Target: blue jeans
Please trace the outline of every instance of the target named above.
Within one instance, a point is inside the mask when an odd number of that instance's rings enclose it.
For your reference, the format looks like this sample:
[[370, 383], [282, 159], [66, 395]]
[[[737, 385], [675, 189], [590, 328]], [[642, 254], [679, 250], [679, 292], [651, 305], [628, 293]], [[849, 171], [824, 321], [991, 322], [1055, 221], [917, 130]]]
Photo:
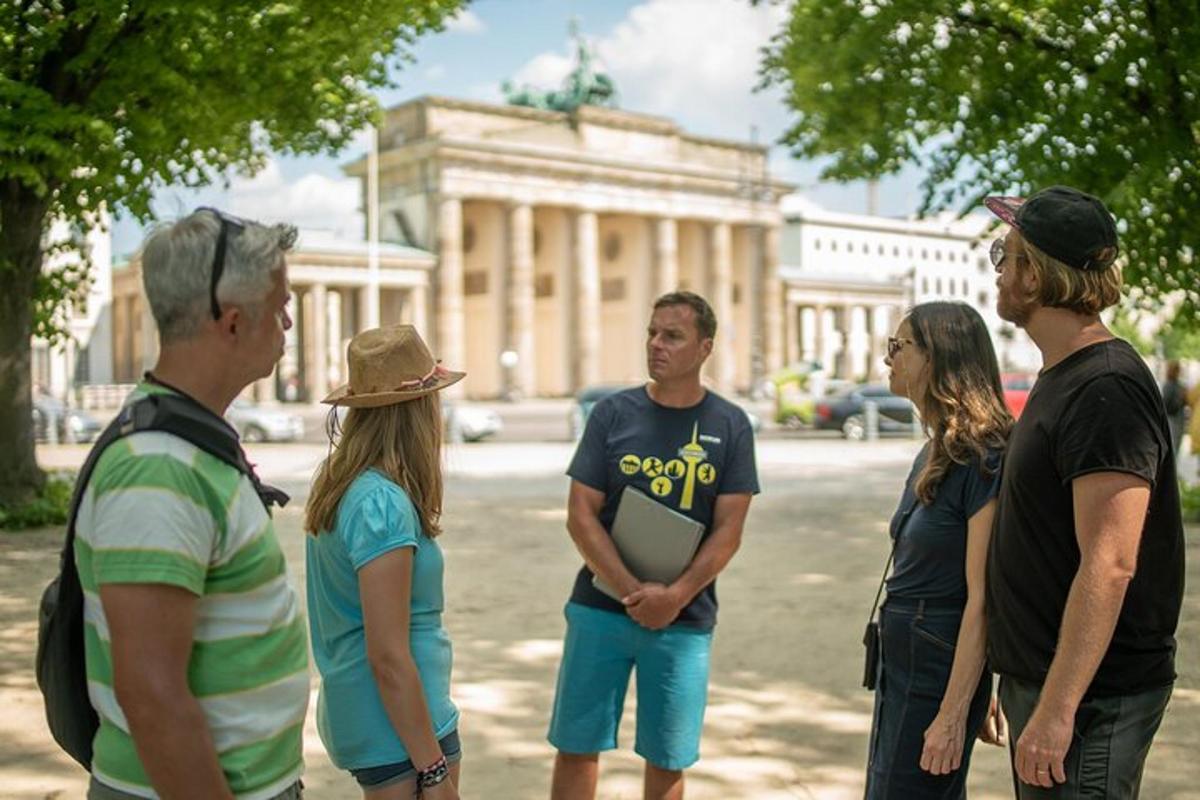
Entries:
[[969, 707], [964, 746], [960, 767], [947, 775], [933, 775], [919, 768], [925, 731], [936, 716], [949, 680], [962, 614], [960, 603], [889, 599], [880, 611], [881, 655], [870, 744], [866, 793], [867, 800], [943, 800], [965, 798], [966, 775], [976, 734], [986, 715], [991, 693], [991, 674], [984, 671]]

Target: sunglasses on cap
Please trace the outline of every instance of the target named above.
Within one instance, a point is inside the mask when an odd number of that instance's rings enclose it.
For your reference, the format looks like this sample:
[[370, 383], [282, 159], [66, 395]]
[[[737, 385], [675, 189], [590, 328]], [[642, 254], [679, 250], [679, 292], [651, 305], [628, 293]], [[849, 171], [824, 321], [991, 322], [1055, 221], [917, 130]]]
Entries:
[[231, 233], [238, 233], [245, 229], [247, 221], [212, 207], [198, 207], [196, 213], [206, 211], [216, 216], [220, 224], [211, 270], [210, 289], [210, 301], [211, 313], [214, 320], [219, 320], [221, 316], [221, 309], [217, 297], [217, 287], [224, 270], [228, 239]]

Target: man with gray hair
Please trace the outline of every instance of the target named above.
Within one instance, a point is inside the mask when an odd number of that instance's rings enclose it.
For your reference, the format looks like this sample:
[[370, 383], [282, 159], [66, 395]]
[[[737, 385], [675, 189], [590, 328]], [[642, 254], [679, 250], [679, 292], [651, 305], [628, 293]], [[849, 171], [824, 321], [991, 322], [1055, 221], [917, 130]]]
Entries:
[[[309, 690], [304, 622], [270, 518], [251, 477], [180, 437], [158, 429], [124, 435], [104, 450], [84, 491], [76, 523], [75, 557], [83, 589], [88, 692], [101, 723], [95, 737], [89, 800], [162, 797], [255, 800], [301, 797], [302, 732]], [[285, 257], [297, 236], [293, 226], [265, 226], [205, 208], [149, 234], [141, 255], [145, 292], [160, 333], [160, 357], [128, 401], [154, 394], [174, 394], [194, 401], [195, 411], [219, 426], [227, 406], [249, 384], [270, 374], [282, 353], [285, 332], [291, 325]]]

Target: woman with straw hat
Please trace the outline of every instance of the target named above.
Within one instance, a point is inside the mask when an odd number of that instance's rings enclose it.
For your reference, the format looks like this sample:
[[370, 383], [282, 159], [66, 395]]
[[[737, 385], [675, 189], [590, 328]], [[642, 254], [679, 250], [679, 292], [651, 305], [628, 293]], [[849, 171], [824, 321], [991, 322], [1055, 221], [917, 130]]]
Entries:
[[[335, 765], [352, 773], [370, 800], [421, 797], [431, 800], [456, 800], [461, 751], [457, 733], [458, 712], [450, 698], [451, 644], [440, 619], [443, 608], [443, 557], [435, 537], [440, 533], [442, 420], [437, 392], [465, 376], [440, 367], [412, 325], [397, 325], [361, 332], [348, 346], [349, 381], [322, 401], [330, 405], [331, 453], [318, 468], [306, 509], [308, 610], [314, 657], [322, 678], [316, 714], [320, 736]], [[337, 414], [340, 406], [348, 409], [341, 426]]]

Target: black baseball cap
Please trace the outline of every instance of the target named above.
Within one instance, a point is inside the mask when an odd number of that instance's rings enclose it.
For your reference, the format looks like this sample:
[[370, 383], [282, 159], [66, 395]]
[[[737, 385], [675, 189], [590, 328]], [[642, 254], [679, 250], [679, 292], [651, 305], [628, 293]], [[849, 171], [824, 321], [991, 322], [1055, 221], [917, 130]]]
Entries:
[[985, 199], [985, 205], [998, 217], [1018, 230], [1022, 237], [1050, 256], [1072, 267], [1086, 271], [1103, 271], [1111, 265], [1118, 253], [1118, 236], [1113, 218], [1101, 200], [1076, 189], [1064, 186], [1051, 186], [1027, 198], [993, 196]]

